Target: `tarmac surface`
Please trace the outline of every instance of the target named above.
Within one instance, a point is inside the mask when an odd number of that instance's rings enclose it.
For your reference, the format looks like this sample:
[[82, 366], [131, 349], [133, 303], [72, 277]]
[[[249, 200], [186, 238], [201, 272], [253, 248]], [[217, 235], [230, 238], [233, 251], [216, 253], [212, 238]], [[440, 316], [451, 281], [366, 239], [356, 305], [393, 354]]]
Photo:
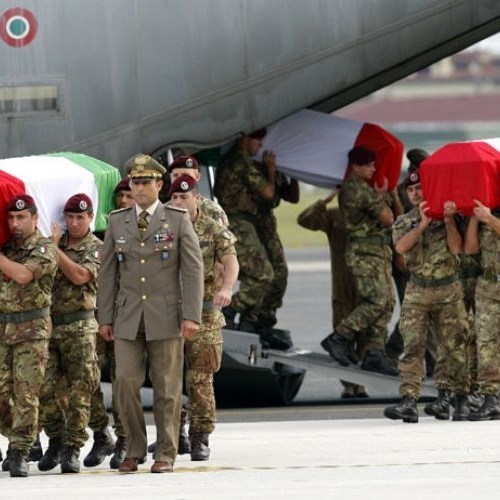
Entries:
[[[405, 424], [384, 419], [294, 420], [289, 421], [220, 423], [211, 438], [212, 454], [209, 462], [191, 462], [188, 455], [178, 457], [173, 474], [150, 474], [149, 469], [153, 462], [151, 458], [134, 474], [121, 474], [108, 468], [107, 460], [95, 469], [82, 468], [81, 474], [61, 474], [59, 467], [50, 472], [40, 473], [32, 462], [29, 478], [10, 478], [7, 472], [0, 473], [0, 494], [2, 499], [69, 499], [73, 500], [122, 499], [293, 499], [440, 499], [444, 498], [467, 499], [479, 494], [482, 499], [498, 499], [500, 487], [500, 421], [484, 422], [442, 422], [423, 416], [418, 424]], [[154, 427], [148, 426], [149, 441], [154, 440]], [[90, 448], [90, 441], [82, 451], [83, 458]], [[0, 446], [5, 452], [6, 440], [2, 436]], [[46, 439], [43, 435], [42, 440], [46, 447]]]

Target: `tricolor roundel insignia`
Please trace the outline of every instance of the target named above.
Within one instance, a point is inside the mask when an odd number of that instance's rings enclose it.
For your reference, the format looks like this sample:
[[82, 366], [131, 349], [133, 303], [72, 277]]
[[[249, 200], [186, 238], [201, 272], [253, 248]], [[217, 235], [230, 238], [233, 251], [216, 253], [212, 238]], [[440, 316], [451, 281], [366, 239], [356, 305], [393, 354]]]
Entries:
[[12, 47], [21, 47], [27, 45], [32, 42], [37, 32], [38, 27], [38, 23], [35, 17], [31, 11], [27, 9], [19, 7], [15, 7], [5, 11], [0, 18], [0, 36], [5, 43]]

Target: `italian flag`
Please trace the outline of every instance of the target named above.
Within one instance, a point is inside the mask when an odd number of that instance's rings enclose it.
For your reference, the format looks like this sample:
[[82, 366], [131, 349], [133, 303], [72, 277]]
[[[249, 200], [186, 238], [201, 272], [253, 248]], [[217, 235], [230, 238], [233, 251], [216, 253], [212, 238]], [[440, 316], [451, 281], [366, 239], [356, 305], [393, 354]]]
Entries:
[[51, 154], [4, 159], [0, 159], [0, 246], [9, 238], [5, 212], [5, 207], [9, 200], [17, 194], [28, 194], [33, 197], [38, 208], [39, 216], [38, 228], [46, 237], [51, 234], [51, 223], [56, 222], [64, 227], [63, 207], [70, 196], [79, 193], [86, 193], [93, 201], [95, 217], [92, 226], [92, 230], [103, 231], [106, 227], [106, 214], [115, 208], [114, 203], [113, 190], [122, 178], [118, 169], [104, 162], [83, 154], [65, 152]]
[[380, 185], [387, 179], [389, 189], [393, 189], [397, 184], [401, 170], [404, 145], [399, 139], [377, 124], [365, 123], [305, 109], [291, 115], [268, 127], [258, 159], [264, 150], [271, 150], [276, 154], [277, 168], [285, 174], [309, 184], [330, 189], [344, 180], [347, 175], [347, 153], [355, 146], [364, 146], [374, 151], [376, 171], [373, 181]]

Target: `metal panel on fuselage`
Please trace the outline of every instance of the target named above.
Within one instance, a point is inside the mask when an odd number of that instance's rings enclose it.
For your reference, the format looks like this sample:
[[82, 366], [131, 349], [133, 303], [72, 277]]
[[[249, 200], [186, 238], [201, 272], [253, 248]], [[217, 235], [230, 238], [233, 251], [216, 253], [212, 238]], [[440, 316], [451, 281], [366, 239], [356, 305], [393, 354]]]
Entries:
[[499, 30], [500, 3], [489, 0], [415, 0], [411, 2], [344, 0], [210, 0], [150, 0], [146, 1], [132, 0], [23, 0], [19, 6], [30, 10], [37, 19], [39, 29], [31, 43], [21, 47], [12, 47], [0, 40], [1, 87], [56, 85], [58, 109], [17, 113], [0, 113], [0, 150], [3, 157], [42, 153], [61, 149], [85, 152], [117, 165], [137, 151], [151, 151], [163, 145], [186, 141], [202, 144], [222, 143], [240, 130], [248, 131], [271, 123], [299, 109], [321, 103], [320, 110], [330, 111]]

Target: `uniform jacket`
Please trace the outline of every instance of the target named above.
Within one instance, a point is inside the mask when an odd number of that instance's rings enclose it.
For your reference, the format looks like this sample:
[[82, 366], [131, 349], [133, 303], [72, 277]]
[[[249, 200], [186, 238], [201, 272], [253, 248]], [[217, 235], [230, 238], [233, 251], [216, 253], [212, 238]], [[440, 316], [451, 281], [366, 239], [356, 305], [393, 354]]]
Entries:
[[183, 318], [201, 323], [203, 288], [203, 264], [198, 240], [186, 211], [158, 204], [143, 236], [138, 229], [135, 207], [125, 209], [111, 213], [104, 241], [97, 302], [99, 324], [113, 324], [114, 336], [119, 339], [135, 339], [143, 313], [147, 341], [164, 339], [181, 336], [180, 325]]
[[[53, 243], [37, 230], [19, 246], [12, 238], [5, 244], [2, 251], [8, 258], [29, 268], [34, 273], [34, 279], [25, 285], [21, 285], [6, 275], [0, 272], [0, 313], [14, 313], [25, 312], [43, 308], [50, 307], [52, 298], [52, 289], [57, 267], [56, 249]], [[49, 316], [43, 318], [31, 320], [20, 323], [8, 323], [0, 325], [0, 342], [11, 344], [33, 340], [48, 339], [51, 333], [51, 324]]]
[[[408, 270], [423, 279], [440, 279], [457, 273], [459, 268], [459, 258], [450, 252], [447, 242], [447, 234], [444, 221], [440, 221], [432, 220], [417, 243], [407, 252], [403, 256]], [[405, 235], [419, 225], [421, 218], [419, 208], [416, 207], [409, 212], [398, 217], [392, 228], [393, 240], [394, 244]]]

